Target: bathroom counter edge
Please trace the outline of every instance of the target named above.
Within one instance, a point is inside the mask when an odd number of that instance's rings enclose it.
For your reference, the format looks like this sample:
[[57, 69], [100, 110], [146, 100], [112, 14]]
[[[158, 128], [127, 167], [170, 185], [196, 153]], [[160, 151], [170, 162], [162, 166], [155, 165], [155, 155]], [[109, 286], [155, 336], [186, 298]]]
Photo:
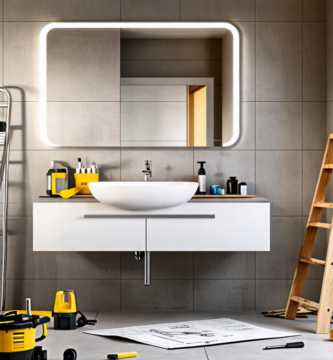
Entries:
[[[267, 203], [271, 202], [267, 199], [262, 197], [257, 197], [253, 198], [198, 198], [193, 198], [188, 202], [201, 203], [209, 203], [213, 202], [230, 203]], [[73, 203], [98, 203], [99, 201], [94, 198], [77, 198], [65, 199], [53, 197], [43, 196], [35, 199], [34, 203], [68, 203], [66, 202]]]

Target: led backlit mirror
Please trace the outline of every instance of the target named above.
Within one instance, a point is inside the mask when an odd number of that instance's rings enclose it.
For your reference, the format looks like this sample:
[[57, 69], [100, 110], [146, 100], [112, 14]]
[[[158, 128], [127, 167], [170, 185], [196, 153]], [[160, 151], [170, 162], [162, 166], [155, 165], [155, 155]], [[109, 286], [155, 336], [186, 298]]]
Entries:
[[50, 146], [119, 147], [143, 147], [230, 146], [236, 142], [239, 136], [239, 34], [235, 27], [227, 23], [55, 23], [45, 26], [40, 35], [40, 130], [43, 141]]

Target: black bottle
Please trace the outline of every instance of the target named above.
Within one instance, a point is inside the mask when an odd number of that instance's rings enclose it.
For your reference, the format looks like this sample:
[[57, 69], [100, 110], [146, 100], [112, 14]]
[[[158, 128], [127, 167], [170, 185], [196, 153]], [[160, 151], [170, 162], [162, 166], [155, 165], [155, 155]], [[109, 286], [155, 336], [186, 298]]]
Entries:
[[237, 195], [238, 191], [238, 182], [237, 177], [231, 176], [227, 181], [227, 194]]
[[199, 186], [197, 192], [197, 194], [204, 195], [206, 195], [206, 173], [204, 168], [203, 165], [203, 164], [207, 163], [204, 161], [198, 161], [197, 163], [201, 164], [201, 166], [198, 172], [198, 180]]

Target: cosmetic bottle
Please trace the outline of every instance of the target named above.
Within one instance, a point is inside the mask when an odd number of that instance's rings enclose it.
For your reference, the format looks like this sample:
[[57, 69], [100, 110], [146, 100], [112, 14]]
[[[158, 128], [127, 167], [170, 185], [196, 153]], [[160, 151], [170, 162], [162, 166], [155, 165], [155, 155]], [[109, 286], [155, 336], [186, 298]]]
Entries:
[[247, 195], [247, 184], [244, 182], [240, 182], [242, 183], [239, 183], [238, 187], [238, 191], [239, 195]]
[[76, 159], [78, 160], [78, 168], [76, 168], [76, 173], [82, 173], [83, 164], [82, 163], [81, 158]]
[[198, 180], [199, 186], [197, 192], [197, 194], [204, 195], [206, 195], [206, 173], [204, 167], [205, 161], [198, 161], [197, 164], [198, 162], [201, 166], [198, 172]]
[[94, 174], [98, 173], [97, 165], [96, 162], [92, 162], [91, 174], [92, 173], [96, 173]]
[[227, 194], [237, 195], [238, 193], [238, 182], [237, 177], [231, 176], [227, 181]]

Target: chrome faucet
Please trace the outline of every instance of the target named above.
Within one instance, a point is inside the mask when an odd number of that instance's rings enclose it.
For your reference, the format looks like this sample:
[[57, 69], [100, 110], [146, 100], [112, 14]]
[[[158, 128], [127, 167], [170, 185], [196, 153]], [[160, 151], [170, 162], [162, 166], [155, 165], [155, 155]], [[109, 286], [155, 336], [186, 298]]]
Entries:
[[148, 174], [150, 178], [151, 176], [152, 178], [152, 161], [150, 160], [145, 160], [145, 165], [146, 169], [142, 171], [144, 174], [144, 181], [147, 181]]

